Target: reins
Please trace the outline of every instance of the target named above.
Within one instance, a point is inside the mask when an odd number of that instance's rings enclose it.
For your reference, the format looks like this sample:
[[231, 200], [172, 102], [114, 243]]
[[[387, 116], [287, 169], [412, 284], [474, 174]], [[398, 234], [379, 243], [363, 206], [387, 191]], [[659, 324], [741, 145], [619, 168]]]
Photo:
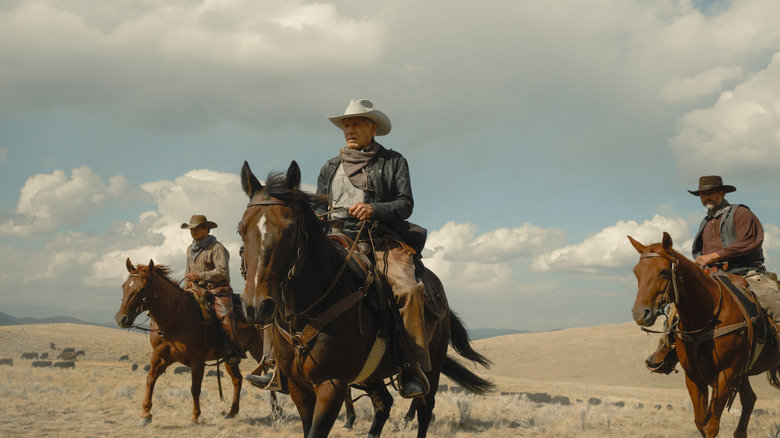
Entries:
[[[683, 281], [679, 272], [679, 260], [675, 257], [669, 257], [653, 252], [645, 254], [641, 254], [640, 258], [648, 258], [659, 257], [664, 258], [670, 261], [670, 278], [663, 294], [662, 304], [669, 303], [669, 292], [671, 287], [674, 293], [674, 305], [678, 307], [683, 287]], [[675, 331], [680, 335], [685, 335], [691, 339], [696, 338], [693, 335], [699, 334], [705, 331], [716, 319], [721, 311], [723, 298], [723, 292], [720, 283], [716, 281], [718, 288], [718, 300], [717, 305], [713, 314], [709, 321], [701, 329], [687, 331], [679, 329]], [[719, 336], [726, 333], [718, 334]]]
[[[700, 329], [687, 331], [679, 329], [679, 323], [676, 328], [668, 328], [674, 330], [677, 338], [688, 344], [693, 344], [694, 354], [690, 356], [693, 367], [702, 381], [706, 382], [707, 380], [697, 364], [698, 349], [703, 343], [747, 327], [752, 340], [752, 328], [748, 323], [748, 317], [743, 313], [743, 321], [723, 326], [716, 325], [710, 330], [706, 330], [714, 323], [722, 310], [723, 300], [723, 289], [720, 281], [713, 278], [718, 288], [718, 298], [716, 307], [710, 320]], [[678, 268], [679, 260], [675, 257], [669, 257], [652, 252], [639, 256], [643, 258], [661, 257], [670, 261], [670, 279], [664, 292], [663, 299], [668, 301], [670, 285], [674, 292], [674, 303], [678, 308], [679, 316], [679, 302], [683, 289], [683, 280]], [[732, 393], [729, 397], [730, 402], [735, 397], [736, 389], [732, 387]], [[743, 375], [748, 369], [749, 359], [744, 368], [739, 375]], [[664, 333], [668, 333], [665, 328]]]
[[[297, 249], [293, 258], [290, 263], [291, 267], [286, 278], [281, 284], [283, 306], [277, 305], [272, 317], [275, 325], [286, 341], [298, 349], [305, 348], [317, 335], [320, 331], [337, 317], [361, 300], [374, 280], [373, 276], [369, 273], [363, 286], [335, 303], [314, 317], [307, 315], [310, 311], [325, 300], [335, 288], [346, 269], [359, 243], [359, 236], [365, 230], [366, 221], [361, 221], [358, 236], [354, 241], [339, 269], [325, 291], [313, 302], [302, 311], [294, 312], [290, 309], [284, 296], [288, 286], [287, 282], [293, 279], [297, 273], [298, 262], [302, 264], [304, 260], [303, 256], [308, 236], [303, 229], [302, 222], [299, 217], [296, 221], [296, 237]], [[258, 206], [285, 206], [301, 213], [297, 207], [284, 202], [278, 199], [268, 199], [260, 201], [247, 203], [247, 208]], [[298, 318], [304, 318], [310, 321], [300, 332], [293, 333], [291, 326], [292, 321]], [[290, 329], [286, 330], [278, 320], [282, 307], [284, 307], [284, 318]], [[320, 218], [336, 212], [347, 211], [347, 208], [338, 208], [316, 216]]]
[[[160, 327], [158, 322], [151, 316], [152, 321], [159, 325], [157, 329], [153, 329], [140, 326], [136, 324], [131, 327], [147, 332], [155, 332], [162, 337], [185, 333], [206, 325], [206, 321], [202, 321], [190, 327], [174, 331], [164, 330]], [[157, 293], [151, 279], [147, 277], [147, 285], [144, 286], [144, 289], [151, 289], [153, 299], [157, 299]], [[147, 293], [142, 300], [141, 304], [138, 308], [140, 313], [145, 310], [150, 310], [148, 308], [144, 309], [144, 305], [147, 303], [149, 290], [147, 290]], [[181, 300], [178, 305], [171, 318], [176, 320], [175, 315], [179, 314], [185, 300]], [[141, 275], [136, 273], [134, 274], [130, 274], [129, 277], [144, 277]], [[155, 272], [150, 271], [149, 276]]]

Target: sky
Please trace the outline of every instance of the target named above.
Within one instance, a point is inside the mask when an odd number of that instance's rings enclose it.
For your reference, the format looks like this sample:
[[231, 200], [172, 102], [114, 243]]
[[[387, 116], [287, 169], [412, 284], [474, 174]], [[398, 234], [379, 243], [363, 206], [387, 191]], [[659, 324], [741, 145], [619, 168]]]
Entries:
[[429, 1], [176, 0], [163, 2], [148, 0], [5, 0], [0, 7], [0, 310], [18, 317], [69, 315], [96, 322], [111, 321], [121, 299], [126, 261], [170, 265], [177, 280], [183, 276], [189, 233], [179, 227], [194, 214], [204, 214], [220, 226], [212, 232], [230, 250], [233, 290], [241, 292], [236, 226], [247, 203], [237, 176], [245, 159], [260, 179], [297, 161], [303, 173], [303, 189], [314, 191], [319, 168], [345, 144], [342, 133], [325, 118], [343, 113], [351, 99], [368, 98], [392, 120], [392, 132], [376, 140], [408, 158], [415, 201], [412, 221], [429, 230], [423, 262], [442, 278], [451, 306], [471, 328], [497, 328], [538, 331], [629, 322], [637, 286], [632, 270], [639, 257], [625, 236], [650, 244], [669, 231], [677, 249], [686, 254], [705, 209], [687, 190], [697, 188], [699, 175], [720, 175], [738, 190], [726, 199], [749, 206], [764, 223], [766, 268], [780, 271], [780, 3], [775, 0], [665, 0]]

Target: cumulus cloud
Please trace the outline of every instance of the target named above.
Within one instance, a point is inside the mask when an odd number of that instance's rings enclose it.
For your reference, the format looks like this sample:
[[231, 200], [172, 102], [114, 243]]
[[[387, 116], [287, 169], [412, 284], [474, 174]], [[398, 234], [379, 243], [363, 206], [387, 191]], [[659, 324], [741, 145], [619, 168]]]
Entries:
[[22, 189], [18, 203], [11, 217], [3, 221], [0, 234], [4, 235], [26, 237], [46, 234], [63, 226], [72, 226], [80, 224], [105, 205], [113, 202], [139, 200], [144, 198], [138, 189], [133, 187], [122, 175], [110, 177], [107, 184], [93, 171], [87, 165], [72, 170], [70, 177], [61, 170], [57, 170], [50, 174], [41, 174], [28, 178]]
[[514, 273], [512, 263], [523, 258], [529, 258], [546, 249], [554, 247], [562, 242], [565, 234], [562, 230], [540, 228], [527, 223], [515, 228], [501, 228], [476, 236], [477, 227], [473, 224], [448, 222], [440, 229], [430, 233], [423, 253], [426, 266], [436, 272], [445, 284], [455, 284], [461, 289], [488, 293], [504, 288], [511, 283]]
[[780, 161], [773, 159], [780, 151], [780, 51], [765, 69], [750, 76], [731, 91], [723, 92], [717, 102], [709, 108], [692, 111], [680, 120], [678, 133], [670, 141], [670, 146], [675, 156], [677, 168], [688, 174], [742, 174], [749, 178], [762, 178], [769, 174], [775, 175], [780, 168]]
[[733, 66], [731, 67], [718, 67], [690, 78], [684, 78], [676, 77], [671, 79], [661, 90], [659, 94], [659, 98], [664, 101], [672, 102], [677, 101], [693, 101], [701, 97], [722, 91], [724, 82], [731, 80], [741, 78], [743, 71], [742, 66]]
[[689, 233], [688, 226], [684, 219], [676, 218], [668, 218], [656, 214], [652, 219], [639, 223], [635, 221], [620, 221], [614, 225], [606, 228], [577, 244], [564, 247], [539, 256], [534, 259], [532, 267], [537, 272], [554, 271], [572, 272], [586, 274], [599, 274], [612, 269], [630, 265], [635, 261], [637, 253], [625, 236], [630, 235], [640, 242], [647, 243], [660, 241], [664, 231], [668, 232], [676, 240], [687, 237]]

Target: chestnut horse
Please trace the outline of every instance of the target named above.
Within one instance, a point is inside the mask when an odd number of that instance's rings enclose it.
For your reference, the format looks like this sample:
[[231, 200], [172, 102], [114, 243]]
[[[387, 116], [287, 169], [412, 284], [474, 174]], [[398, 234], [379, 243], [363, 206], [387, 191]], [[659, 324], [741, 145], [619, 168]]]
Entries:
[[767, 372], [771, 386], [779, 389], [780, 355], [774, 336], [769, 335], [765, 344], [750, 343], [753, 337], [745, 335], [751, 328], [734, 296], [721, 284], [696, 264], [672, 249], [672, 239], [666, 231], [661, 242], [646, 246], [628, 237], [635, 249], [641, 254], [639, 262], [633, 269], [638, 281], [638, 291], [632, 312], [635, 322], [641, 326], [652, 326], [666, 304], [674, 303], [680, 316], [675, 347], [681, 365], [684, 370], [686, 384], [695, 412], [695, 423], [702, 436], [713, 437], [718, 434], [720, 418], [725, 406], [729, 406], [738, 392], [743, 409], [734, 437], [745, 437], [750, 416], [755, 404], [756, 396], [747, 377]]
[[[285, 174], [270, 174], [264, 187], [251, 172], [248, 163], [244, 163], [241, 174], [242, 188], [250, 200], [238, 228], [243, 243], [247, 279], [242, 298], [248, 322], [273, 325], [277, 365], [289, 381], [289, 393], [300, 414], [304, 435], [311, 438], [327, 436], [337, 417], [350, 385], [357, 384], [368, 392], [374, 407], [374, 417], [368, 436], [379, 436], [390, 411], [393, 400], [382, 380], [395, 374], [386, 355], [376, 357], [380, 326], [379, 318], [364, 296], [376, 293], [377, 280], [364, 291], [365, 281], [346, 267], [348, 251], [328, 238], [312, 206], [323, 202], [325, 198], [300, 191], [300, 169], [294, 160]], [[462, 322], [447, 308], [439, 320], [426, 313], [426, 330], [432, 369], [425, 373], [431, 388], [428, 394], [413, 401], [417, 411], [419, 438], [427, 435], [441, 372], [465, 388], [479, 394], [493, 389], [493, 383], [476, 375], [447, 355], [448, 342], [465, 358], [488, 366], [488, 359], [474, 351]], [[376, 358], [371, 367], [363, 368], [369, 358]]]
[[[139, 426], [146, 426], [151, 422], [152, 394], [157, 380], [167, 367], [176, 362], [189, 366], [191, 371], [191, 391], [193, 402], [192, 422], [196, 424], [201, 413], [199, 399], [206, 360], [218, 360], [221, 354], [215, 348], [213, 336], [208, 333], [212, 328], [206, 325], [202, 312], [195, 300], [168, 277], [170, 269], [161, 265], [155, 265], [151, 259], [148, 266], [141, 265], [134, 267], [128, 257], [126, 264], [129, 275], [123, 286], [123, 300], [114, 320], [123, 328], [132, 328], [137, 316], [143, 311], [148, 311], [152, 318], [150, 340], [153, 350], [150, 361], [150, 368], [146, 381], [146, 388]], [[239, 341], [258, 362], [263, 356], [263, 340], [260, 330], [253, 326], [239, 323]], [[231, 366], [225, 363], [225, 367], [231, 378], [234, 390], [231, 408], [224, 418], [233, 418], [238, 413], [241, 388], [243, 378], [237, 365]], [[272, 413], [277, 414], [276, 395], [272, 393]]]

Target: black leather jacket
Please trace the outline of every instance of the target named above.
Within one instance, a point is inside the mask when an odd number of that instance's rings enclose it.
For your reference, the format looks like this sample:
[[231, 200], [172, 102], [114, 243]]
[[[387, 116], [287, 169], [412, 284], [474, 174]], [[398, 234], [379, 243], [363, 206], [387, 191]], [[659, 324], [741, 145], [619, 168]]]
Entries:
[[[393, 228], [411, 216], [414, 204], [407, 161], [400, 153], [385, 148], [378, 142], [379, 150], [374, 161], [368, 164], [366, 171], [371, 184], [371, 189], [366, 192], [366, 203], [370, 204], [373, 210], [372, 220], [377, 220], [389, 227]], [[333, 178], [341, 162], [340, 156], [336, 156], [325, 163], [320, 172], [317, 185], [317, 194], [331, 194], [331, 187]], [[318, 213], [326, 211], [322, 206]]]

